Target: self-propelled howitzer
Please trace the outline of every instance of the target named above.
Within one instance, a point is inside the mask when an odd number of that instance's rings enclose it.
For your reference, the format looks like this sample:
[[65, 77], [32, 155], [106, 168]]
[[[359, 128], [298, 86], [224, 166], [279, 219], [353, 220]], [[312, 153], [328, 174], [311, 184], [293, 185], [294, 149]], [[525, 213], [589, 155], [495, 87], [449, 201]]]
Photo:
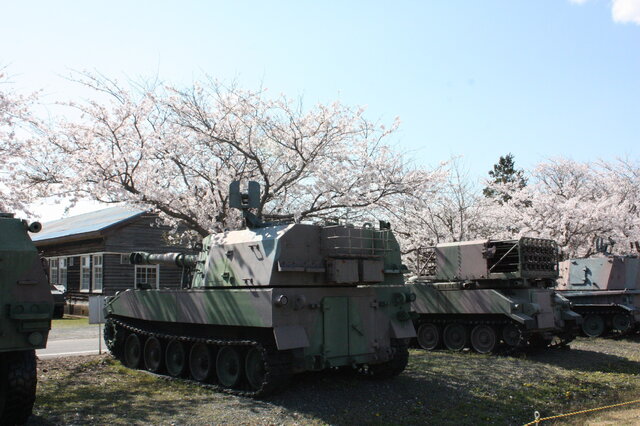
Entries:
[[127, 290], [108, 300], [106, 306], [107, 324], [105, 338], [111, 351], [129, 367], [140, 367], [174, 376], [189, 376], [202, 382], [214, 382], [227, 391], [250, 396], [263, 395], [277, 389], [292, 373], [336, 367], [351, 366], [375, 377], [389, 377], [403, 372], [407, 362], [407, 343], [415, 334], [409, 313], [412, 296], [403, 283], [399, 246], [387, 224], [378, 229], [368, 225], [361, 228], [340, 225], [324, 226], [294, 223], [261, 225], [252, 217], [248, 228], [209, 235], [202, 241], [202, 249], [195, 255], [175, 253], [165, 255], [131, 254], [132, 263], [170, 263], [190, 269], [184, 274], [191, 277], [182, 290], [159, 289]]
[[425, 250], [421, 275], [413, 279], [409, 286], [417, 296], [412, 308], [418, 315], [416, 322], [419, 346], [430, 351], [443, 345], [450, 350], [461, 350], [468, 346], [481, 353], [493, 352], [502, 341], [507, 347], [545, 347], [553, 344], [566, 344], [575, 337], [581, 317], [571, 310], [569, 301], [550, 289], [558, 275], [558, 251], [555, 241], [533, 238], [522, 238], [518, 240], [482, 240], [439, 244]]

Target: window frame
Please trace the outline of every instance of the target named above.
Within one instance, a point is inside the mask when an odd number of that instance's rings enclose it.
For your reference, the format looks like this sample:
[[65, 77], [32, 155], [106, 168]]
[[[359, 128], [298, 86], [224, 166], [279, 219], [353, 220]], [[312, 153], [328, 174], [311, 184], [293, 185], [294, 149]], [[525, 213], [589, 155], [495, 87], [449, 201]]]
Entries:
[[[159, 289], [160, 268], [158, 267], [161, 265], [134, 265], [134, 289], [138, 289], [138, 282], [137, 280], [138, 270], [142, 269], [147, 270], [149, 270], [154, 269], [156, 273], [155, 288], [153, 285], [152, 288]], [[147, 274], [147, 279], [148, 277], [148, 272]]]
[[[87, 255], [80, 255], [80, 292], [87, 293], [91, 293], [91, 284], [92, 272], [91, 261], [92, 255], [91, 254]], [[84, 281], [85, 276], [84, 271], [86, 268], [88, 271], [88, 279], [87, 286], [88, 287], [84, 288], [85, 280]], [[85, 266], [85, 260], [88, 260], [88, 264], [89, 265]]]
[[[59, 275], [58, 276], [59, 272], [58, 265], [59, 267], [59, 261], [57, 257], [50, 257], [52, 258], [48, 258], [49, 266], [49, 284], [56, 284], [58, 283]], [[55, 269], [55, 274], [54, 272]]]
[[[104, 286], [104, 254], [93, 254], [91, 257], [91, 271], [92, 293], [102, 293]], [[100, 284], [99, 289], [97, 285], [98, 281], [96, 278], [96, 273], [99, 269], [100, 273], [100, 281], [99, 279]], [[100, 259], [99, 264], [95, 259]]]
[[[64, 286], [65, 290], [68, 288], [68, 257], [59, 257], [58, 260], [58, 273], [57, 284]], [[62, 279], [64, 275], [64, 280]]]

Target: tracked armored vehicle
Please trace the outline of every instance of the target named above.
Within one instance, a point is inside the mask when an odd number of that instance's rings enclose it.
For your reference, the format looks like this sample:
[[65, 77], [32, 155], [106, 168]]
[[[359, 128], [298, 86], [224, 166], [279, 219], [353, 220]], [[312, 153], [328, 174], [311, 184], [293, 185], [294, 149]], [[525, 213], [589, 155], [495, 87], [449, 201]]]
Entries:
[[293, 373], [339, 367], [354, 368], [373, 377], [390, 377], [403, 372], [408, 359], [407, 343], [415, 334], [409, 313], [412, 296], [403, 283], [399, 246], [389, 227], [320, 226], [294, 223], [284, 224], [263, 224], [248, 210], [257, 206], [259, 187], [250, 182], [248, 194], [241, 194], [236, 182], [230, 187], [230, 206], [243, 209], [247, 228], [210, 235], [202, 240], [202, 250], [194, 255], [179, 253], [158, 255], [134, 252], [130, 257], [133, 264], [174, 264], [182, 267], [191, 278], [182, 290], [144, 289], [128, 290], [106, 300], [105, 340], [111, 352], [127, 366], [178, 377], [188, 376], [201, 382], [214, 383], [227, 392], [248, 396], [262, 396], [280, 388]]
[[461, 350], [469, 346], [478, 353], [489, 353], [502, 346], [508, 348], [545, 347], [556, 344], [565, 345], [575, 337], [582, 318], [571, 310], [569, 301], [551, 290], [558, 275], [558, 251], [555, 241], [530, 238], [500, 241], [484, 240], [439, 244], [423, 251], [421, 274], [411, 280], [408, 286], [417, 296], [411, 307], [416, 314], [417, 342], [424, 349], [433, 350], [443, 346], [450, 350]]
[[37, 375], [35, 350], [45, 347], [51, 325], [53, 310], [53, 301], [45, 271], [37, 251], [26, 231], [37, 232], [42, 228], [37, 221], [29, 224], [25, 221], [14, 218], [12, 213], [0, 213], [0, 425], [24, 424], [31, 414], [35, 398]]
[[640, 325], [640, 259], [637, 254], [629, 255], [614, 255], [608, 252], [608, 245], [601, 241], [597, 245], [598, 254], [588, 258], [579, 258], [567, 260], [560, 263], [560, 276], [556, 290], [573, 303], [573, 309], [585, 318], [581, 329], [586, 336], [593, 337], [614, 333], [619, 334], [627, 334], [637, 330]]

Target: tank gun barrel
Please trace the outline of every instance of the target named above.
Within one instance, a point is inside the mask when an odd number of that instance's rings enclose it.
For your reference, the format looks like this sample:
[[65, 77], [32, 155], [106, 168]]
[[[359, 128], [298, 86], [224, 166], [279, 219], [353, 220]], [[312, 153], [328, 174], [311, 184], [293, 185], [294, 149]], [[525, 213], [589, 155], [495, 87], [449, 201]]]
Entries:
[[129, 257], [131, 264], [142, 265], [166, 265], [191, 268], [191, 267], [195, 266], [197, 257], [194, 255], [189, 255], [182, 253], [175, 253], [153, 254], [142, 252], [132, 252]]

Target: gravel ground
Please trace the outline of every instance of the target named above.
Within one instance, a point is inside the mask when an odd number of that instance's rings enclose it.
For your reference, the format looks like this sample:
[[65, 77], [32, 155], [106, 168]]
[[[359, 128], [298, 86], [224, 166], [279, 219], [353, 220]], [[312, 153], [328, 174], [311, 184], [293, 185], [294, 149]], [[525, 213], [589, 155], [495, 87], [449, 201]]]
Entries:
[[[41, 360], [40, 364], [38, 397], [30, 425], [67, 424], [305, 424], [521, 424], [533, 420], [533, 411], [538, 410], [545, 416], [635, 399], [640, 393], [640, 336], [624, 339], [578, 339], [569, 350], [556, 350], [512, 356], [489, 356], [466, 352], [460, 353], [412, 351], [408, 369], [397, 378], [380, 382], [338, 372], [309, 373], [295, 376], [287, 390], [264, 400], [256, 400], [226, 395], [186, 380], [172, 381], [142, 372], [126, 369], [108, 355]], [[621, 413], [622, 418], [634, 410], [619, 410], [605, 414]], [[582, 417], [581, 422], [599, 419], [604, 417]]]

